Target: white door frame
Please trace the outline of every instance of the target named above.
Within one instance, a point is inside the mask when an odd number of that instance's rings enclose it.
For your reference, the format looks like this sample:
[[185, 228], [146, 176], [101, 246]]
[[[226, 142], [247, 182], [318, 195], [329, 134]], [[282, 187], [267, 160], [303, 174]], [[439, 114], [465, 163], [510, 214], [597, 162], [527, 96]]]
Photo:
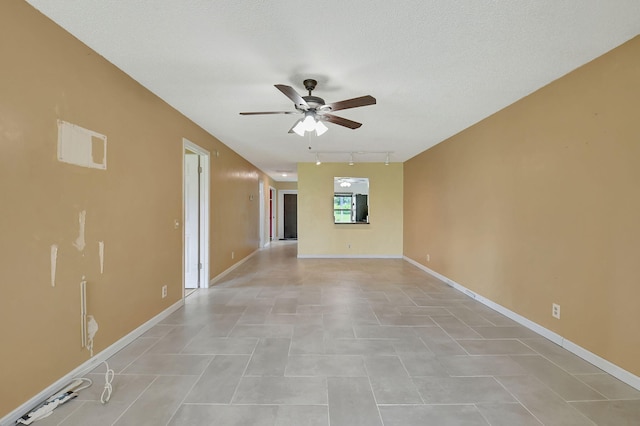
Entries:
[[261, 249], [266, 246], [265, 229], [265, 194], [264, 190], [265, 186], [264, 181], [260, 178], [259, 183], [259, 248]]
[[184, 248], [185, 266], [184, 282], [185, 292], [191, 289], [195, 289], [201, 287], [200, 271], [201, 270], [200, 245], [200, 177], [200, 155], [185, 149], [184, 162], [184, 196], [183, 196], [185, 212], [183, 222], [183, 232], [185, 244]]
[[275, 187], [269, 186], [269, 190], [270, 216], [268, 221], [271, 231], [269, 240], [270, 242], [277, 239], [276, 230], [276, 215], [278, 210], [277, 207], [277, 192]]
[[209, 288], [209, 263], [210, 243], [209, 238], [210, 216], [210, 152], [183, 137], [182, 162], [183, 196], [182, 204], [182, 234], [183, 260], [182, 264], [183, 268], [182, 277], [183, 296], [184, 298], [185, 278], [185, 273], [186, 269], [185, 264], [185, 235], [184, 231], [185, 215], [185, 192], [184, 163], [185, 151], [188, 150], [200, 156], [200, 165], [202, 169], [200, 176], [200, 212], [199, 216], [200, 220], [199, 229], [199, 255], [202, 266], [199, 272], [199, 280], [201, 288]]
[[298, 190], [278, 190], [278, 210], [277, 214], [278, 218], [278, 239], [284, 239], [284, 194], [298, 194]]

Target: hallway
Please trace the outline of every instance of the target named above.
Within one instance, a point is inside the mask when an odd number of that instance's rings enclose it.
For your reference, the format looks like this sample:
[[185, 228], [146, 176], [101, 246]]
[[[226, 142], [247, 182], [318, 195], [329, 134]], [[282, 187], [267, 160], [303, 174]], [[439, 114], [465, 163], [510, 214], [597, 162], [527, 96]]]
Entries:
[[214, 288], [200, 290], [186, 299], [186, 305], [108, 360], [116, 373], [111, 401], [104, 406], [99, 402], [105, 375], [103, 364], [89, 376], [95, 384], [36, 425], [190, 425], [306, 426], [519, 425], [628, 425], [640, 423], [640, 392], [630, 387], [538, 335], [442, 283], [401, 259], [296, 259], [297, 243], [279, 242], [259, 252], [223, 278]]

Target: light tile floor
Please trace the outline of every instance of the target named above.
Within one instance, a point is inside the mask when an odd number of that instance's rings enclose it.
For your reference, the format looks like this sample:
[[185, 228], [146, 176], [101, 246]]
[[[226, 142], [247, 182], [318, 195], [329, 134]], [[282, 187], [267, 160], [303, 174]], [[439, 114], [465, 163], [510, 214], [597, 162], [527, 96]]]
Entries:
[[485, 425], [499, 426], [558, 425], [640, 425], [640, 392], [632, 388], [518, 324], [445, 285], [405, 261], [397, 259], [296, 259], [297, 244], [284, 241], [256, 254], [211, 289], [198, 291], [187, 299], [185, 306], [108, 360], [116, 372], [112, 400], [104, 406], [98, 402], [104, 381], [102, 365], [90, 375], [95, 385], [37, 425], [196, 425], [340, 426]]

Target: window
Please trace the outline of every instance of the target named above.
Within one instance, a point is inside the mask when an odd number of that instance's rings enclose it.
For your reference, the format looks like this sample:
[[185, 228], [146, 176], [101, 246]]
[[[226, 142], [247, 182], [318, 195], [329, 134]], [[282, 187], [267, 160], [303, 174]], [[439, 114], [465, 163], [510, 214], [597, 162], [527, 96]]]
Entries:
[[353, 195], [350, 193], [334, 193], [334, 223], [349, 223], [353, 222]]

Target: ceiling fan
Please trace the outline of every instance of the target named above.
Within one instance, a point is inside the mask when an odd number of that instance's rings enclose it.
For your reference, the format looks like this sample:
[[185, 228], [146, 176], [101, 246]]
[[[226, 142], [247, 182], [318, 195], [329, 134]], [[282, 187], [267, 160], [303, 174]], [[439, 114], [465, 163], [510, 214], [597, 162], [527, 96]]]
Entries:
[[240, 115], [288, 114], [304, 114], [304, 118], [298, 119], [289, 132], [304, 136], [305, 132], [315, 130], [318, 136], [324, 133], [328, 128], [323, 124], [324, 121], [343, 126], [352, 129], [357, 129], [363, 124], [331, 114], [331, 112], [352, 108], [376, 104], [376, 99], [369, 95], [327, 104], [322, 98], [311, 95], [317, 84], [317, 81], [313, 79], [307, 79], [302, 82], [308, 91], [308, 96], [301, 96], [290, 86], [279, 84], [274, 86], [294, 102], [295, 111], [248, 112], [241, 112]]

